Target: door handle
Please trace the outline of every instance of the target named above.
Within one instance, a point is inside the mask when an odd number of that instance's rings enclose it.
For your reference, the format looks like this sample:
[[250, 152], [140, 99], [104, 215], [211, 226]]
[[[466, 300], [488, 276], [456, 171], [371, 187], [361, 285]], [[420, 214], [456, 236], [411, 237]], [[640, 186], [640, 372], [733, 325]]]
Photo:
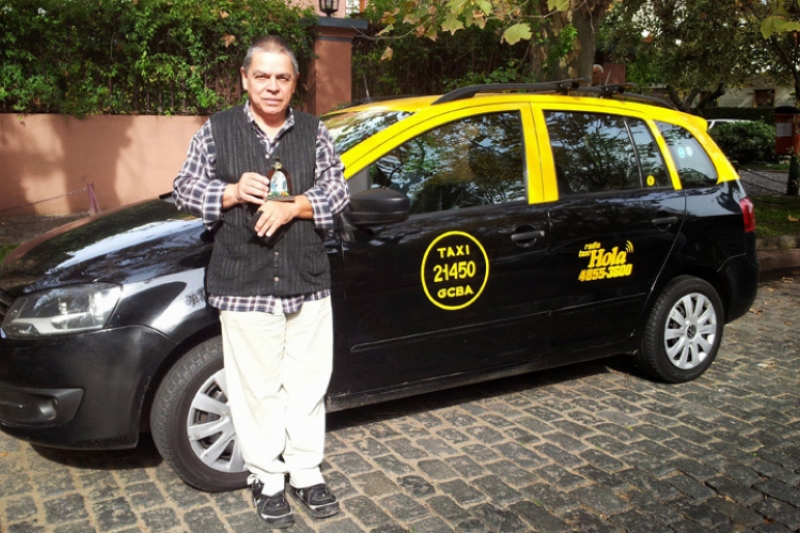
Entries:
[[525, 231], [518, 233], [511, 234], [511, 240], [520, 247], [523, 248], [531, 247], [535, 245], [538, 239], [545, 237], [545, 232], [542, 230], [535, 230], [531, 231]]
[[679, 218], [676, 216], [671, 216], [667, 217], [659, 218], [652, 220], [653, 225], [658, 226], [667, 226], [672, 225], [678, 222]]
[[532, 231], [520, 233], [516, 233], [511, 235], [511, 239], [515, 242], [531, 240], [545, 237], [545, 234], [543, 230], [535, 230], [537, 231]]

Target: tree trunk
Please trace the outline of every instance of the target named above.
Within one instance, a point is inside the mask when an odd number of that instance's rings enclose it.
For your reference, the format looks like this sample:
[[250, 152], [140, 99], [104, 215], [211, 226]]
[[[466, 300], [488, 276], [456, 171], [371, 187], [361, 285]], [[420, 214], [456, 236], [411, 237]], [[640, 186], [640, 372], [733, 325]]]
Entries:
[[[791, 155], [787, 185], [787, 190], [786, 194], [789, 196], [796, 196], [800, 195], [800, 154], [795, 152]], [[800, 69], [795, 68], [793, 72], [793, 76], [795, 88], [795, 108], [800, 110]]]
[[576, 54], [572, 60], [569, 71], [571, 76], [591, 79], [593, 66], [595, 58], [598, 27], [603, 15], [595, 19], [586, 16], [582, 9], [573, 11], [572, 24], [577, 29], [577, 39]]
[[787, 196], [796, 196], [800, 195], [800, 157], [797, 153], [791, 155], [789, 170], [787, 185], [787, 190], [786, 192]]
[[[601, 21], [613, 0], [573, 0], [568, 11], [551, 13], [546, 0], [537, 0], [530, 3], [531, 15], [541, 17], [547, 16], [549, 21], [540, 28], [544, 33], [548, 44], [534, 44], [535, 38], [531, 42], [531, 73], [538, 79], [542, 80], [546, 76], [549, 81], [571, 77], [586, 77], [590, 79], [595, 56], [597, 35]], [[559, 34], [567, 25], [571, 25], [576, 29], [577, 35], [573, 50], [557, 63], [547, 64], [549, 50], [559, 46]]]
[[702, 109], [704, 108], [718, 99], [726, 93], [725, 89], [724, 84], [720, 83], [715, 90], [704, 98], [702, 95], [696, 109]]

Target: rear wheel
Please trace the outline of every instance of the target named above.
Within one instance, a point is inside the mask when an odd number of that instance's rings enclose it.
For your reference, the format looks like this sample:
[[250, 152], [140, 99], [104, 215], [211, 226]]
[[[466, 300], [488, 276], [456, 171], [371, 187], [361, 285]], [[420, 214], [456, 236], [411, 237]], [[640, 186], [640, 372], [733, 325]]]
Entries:
[[724, 313], [720, 297], [714, 287], [702, 279], [690, 276], [682, 276], [670, 282], [659, 296], [648, 318], [638, 356], [638, 362], [645, 371], [654, 377], [667, 382], [676, 383], [689, 381], [697, 378], [709, 368], [716, 356], [721, 342], [724, 320]]
[[217, 337], [201, 344], [186, 353], [166, 375], [156, 394], [151, 412], [151, 428], [155, 444], [164, 459], [177, 474], [188, 484], [201, 490], [214, 491], [232, 490], [246, 486], [247, 476], [227, 402], [226, 382], [224, 373], [221, 338]]

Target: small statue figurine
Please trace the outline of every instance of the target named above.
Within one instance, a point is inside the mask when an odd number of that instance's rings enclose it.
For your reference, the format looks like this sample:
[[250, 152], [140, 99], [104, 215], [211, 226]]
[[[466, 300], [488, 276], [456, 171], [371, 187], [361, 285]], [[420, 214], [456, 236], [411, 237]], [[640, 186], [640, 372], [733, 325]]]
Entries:
[[267, 175], [270, 184], [267, 199], [279, 201], [293, 201], [291, 180], [289, 174], [283, 167], [278, 157]]

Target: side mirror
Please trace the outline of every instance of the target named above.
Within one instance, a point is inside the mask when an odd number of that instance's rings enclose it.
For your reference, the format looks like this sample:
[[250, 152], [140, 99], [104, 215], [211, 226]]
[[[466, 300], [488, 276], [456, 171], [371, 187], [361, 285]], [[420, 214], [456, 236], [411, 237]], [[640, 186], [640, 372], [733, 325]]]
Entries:
[[389, 189], [378, 188], [366, 190], [351, 197], [348, 208], [344, 214], [345, 220], [356, 227], [372, 226], [404, 221], [409, 217], [410, 202], [408, 197], [400, 192]]

